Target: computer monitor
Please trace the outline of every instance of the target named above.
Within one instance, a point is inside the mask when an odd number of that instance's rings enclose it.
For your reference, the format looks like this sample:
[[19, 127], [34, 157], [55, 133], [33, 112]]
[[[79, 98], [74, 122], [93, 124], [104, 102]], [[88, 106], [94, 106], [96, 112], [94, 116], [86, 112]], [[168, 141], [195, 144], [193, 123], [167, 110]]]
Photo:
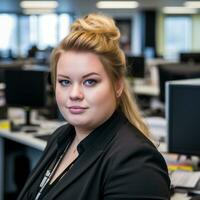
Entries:
[[183, 52], [179, 54], [179, 58], [180, 62], [187, 63], [200, 63], [200, 52]]
[[126, 55], [127, 69], [127, 76], [129, 76], [135, 78], [144, 78], [145, 76], [145, 60], [144, 56], [138, 56]]
[[165, 102], [165, 84], [167, 81], [176, 80], [187, 79], [196, 78], [200, 78], [200, 65], [190, 65], [190, 66], [187, 64], [175, 63], [173, 64], [163, 64], [158, 66], [159, 83], [159, 87], [160, 93], [159, 98], [161, 102]]
[[47, 97], [47, 81], [48, 73], [47, 71], [25, 70], [6, 70], [5, 73], [5, 86], [6, 84], [5, 95], [6, 103], [8, 107], [21, 107], [25, 109], [26, 113], [26, 120], [25, 125], [29, 125], [27, 126], [33, 125], [30, 121], [30, 115], [31, 109], [42, 108], [46, 105]]
[[12, 70], [21, 69], [23, 68], [23, 64], [14, 63], [11, 61], [4, 61], [0, 63], [0, 83], [4, 83], [5, 81], [4, 74], [6, 70]]
[[168, 143], [168, 148], [169, 152], [181, 154], [186, 155], [195, 155], [200, 156], [200, 120], [199, 122], [200, 116], [200, 79], [193, 80], [181, 81], [173, 81], [169, 82], [166, 86], [166, 115], [167, 121]]
[[47, 64], [48, 65], [50, 61], [51, 50], [38, 50], [35, 54], [35, 58], [37, 63], [40, 64]]

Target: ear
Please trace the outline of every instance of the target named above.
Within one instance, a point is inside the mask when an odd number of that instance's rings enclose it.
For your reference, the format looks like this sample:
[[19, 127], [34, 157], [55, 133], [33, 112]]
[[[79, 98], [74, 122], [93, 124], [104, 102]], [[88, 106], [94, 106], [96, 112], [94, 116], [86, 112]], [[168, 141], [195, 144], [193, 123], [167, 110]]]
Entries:
[[123, 91], [124, 87], [124, 80], [125, 79], [121, 78], [120, 79], [116, 81], [115, 86], [115, 90], [116, 96], [118, 99], [121, 95]]

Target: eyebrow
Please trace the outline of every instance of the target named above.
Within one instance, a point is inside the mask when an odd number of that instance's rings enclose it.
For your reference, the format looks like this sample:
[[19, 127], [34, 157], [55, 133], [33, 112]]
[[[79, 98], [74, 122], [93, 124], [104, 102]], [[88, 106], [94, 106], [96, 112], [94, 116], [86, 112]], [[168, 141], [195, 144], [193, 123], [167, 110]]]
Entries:
[[[86, 78], [93, 75], [101, 76], [99, 74], [95, 72], [90, 72], [92, 73], [89, 73], [83, 76], [83, 78]], [[58, 77], [68, 78], [69, 80], [69, 76], [64, 75], [60, 74], [58, 74], [57, 77]]]
[[101, 76], [97, 73], [93, 72], [90, 73], [83, 76], [83, 78], [85, 78], [89, 76], [94, 75]]
[[68, 78], [70, 78], [68, 76], [60, 74], [57, 74], [57, 77]]

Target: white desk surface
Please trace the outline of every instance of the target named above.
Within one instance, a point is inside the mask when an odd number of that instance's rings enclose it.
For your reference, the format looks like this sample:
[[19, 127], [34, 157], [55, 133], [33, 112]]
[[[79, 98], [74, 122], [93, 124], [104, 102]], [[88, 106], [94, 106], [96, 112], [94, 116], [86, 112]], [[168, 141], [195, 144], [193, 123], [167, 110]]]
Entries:
[[173, 195], [170, 200], [188, 200], [192, 197], [188, 197], [187, 194], [177, 193]]
[[19, 143], [22, 144], [32, 147], [39, 150], [43, 151], [46, 145], [46, 142], [40, 139], [34, 137], [34, 135], [30, 133], [18, 132], [12, 132], [5, 130], [0, 130], [0, 137], [8, 139]]
[[43, 151], [46, 145], [46, 141], [34, 137], [34, 135], [38, 135], [51, 134], [55, 129], [63, 124], [63, 122], [51, 122], [47, 121], [42, 123], [43, 125], [38, 130], [36, 133], [28, 133], [20, 131], [16, 132], [12, 132], [8, 130], [4, 129], [0, 129], [0, 136], [1, 138], [5, 138], [22, 144], [32, 147], [39, 150]]

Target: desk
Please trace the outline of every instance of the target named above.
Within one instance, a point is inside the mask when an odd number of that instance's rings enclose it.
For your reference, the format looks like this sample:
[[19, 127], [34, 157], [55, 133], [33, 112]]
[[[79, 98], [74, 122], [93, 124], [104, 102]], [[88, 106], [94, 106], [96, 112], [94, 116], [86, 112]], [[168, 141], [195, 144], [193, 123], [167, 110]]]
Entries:
[[38, 150], [43, 151], [46, 145], [46, 142], [40, 139], [35, 138], [33, 134], [21, 132], [14, 132], [10, 133], [12, 132], [5, 130], [4, 131], [0, 131], [0, 139], [3, 140], [1, 139], [6, 139], [17, 142], [18, 143], [29, 146], [30, 147], [34, 148]]
[[[143, 80], [143, 83], [139, 80], [140, 81], [136, 80], [139, 78], [134, 78], [134, 80], [131, 87], [131, 91], [135, 93], [136, 94], [141, 95], [154, 96], [158, 97], [160, 93], [159, 87], [159, 83], [158, 66], [162, 64], [174, 64], [179, 62], [176, 60], [168, 60], [159, 58], [157, 59], [150, 59], [146, 60], [146, 65], [147, 77], [145, 74], [145, 80]], [[145, 82], [146, 80], [146, 84]]]
[[155, 59], [149, 59], [151, 60], [147, 60], [146, 64], [147, 70], [149, 73], [149, 77], [145, 77], [148, 79], [146, 83], [143, 82], [142, 85], [140, 82], [139, 84], [137, 80], [132, 84], [134, 84], [131, 90], [136, 93], [134, 94], [142, 95], [153, 96], [158, 97], [160, 93], [159, 85], [159, 81], [158, 66], [162, 64], [175, 64], [179, 62], [176, 60]]
[[[7, 141], [11, 142], [9, 141], [15, 142], [20, 145], [25, 146], [24, 150], [27, 146], [28, 149], [34, 149], [34, 153], [30, 150], [28, 154], [33, 154], [31, 155], [35, 158], [34, 159], [31, 169], [33, 166], [38, 160], [42, 152], [46, 145], [46, 142], [35, 138], [30, 134], [20, 133], [10, 133], [6, 131], [4, 132], [0, 131], [0, 159], [1, 157], [0, 166], [0, 186], [1, 184], [0, 191], [0, 200], [3, 200], [4, 193], [6, 189], [5, 178], [9, 179], [7, 182], [10, 182], [10, 178], [7, 177], [6, 174], [10, 174], [5, 171], [6, 168], [7, 171], [14, 171], [12, 170], [12, 166], [8, 166], [5, 168], [6, 164], [6, 159], [8, 159], [9, 155], [7, 155], [6, 151], [6, 147]], [[17, 152], [13, 151], [13, 155], [17, 154], [15, 153]], [[11, 143], [14, 145], [15, 145], [15, 143]], [[8, 185], [12, 185], [14, 184], [10, 184]], [[13, 186], [10, 187], [13, 188]]]
[[171, 199], [172, 200], [188, 200], [192, 197], [188, 197], [187, 194], [184, 194], [178, 193], [174, 195]]
[[[11, 132], [8, 130], [4, 129], [0, 129], [0, 200], [5, 200], [3, 199], [6, 186], [5, 183], [5, 178], [6, 174], [4, 170], [6, 158], [6, 146], [7, 142], [12, 142], [12, 144], [16, 144], [22, 146], [25, 151], [27, 150], [29, 155], [34, 159], [32, 163], [31, 164], [31, 168], [33, 168], [40, 157], [46, 145], [46, 141], [44, 141], [40, 139], [34, 137], [34, 134], [39, 134], [37, 135], [51, 133], [59, 126], [63, 124], [63, 122], [45, 122], [47, 127], [49, 128], [47, 132], [47, 128], [39, 130], [38, 133], [33, 133], [15, 132]], [[12, 153], [15, 154], [14, 150]]]

